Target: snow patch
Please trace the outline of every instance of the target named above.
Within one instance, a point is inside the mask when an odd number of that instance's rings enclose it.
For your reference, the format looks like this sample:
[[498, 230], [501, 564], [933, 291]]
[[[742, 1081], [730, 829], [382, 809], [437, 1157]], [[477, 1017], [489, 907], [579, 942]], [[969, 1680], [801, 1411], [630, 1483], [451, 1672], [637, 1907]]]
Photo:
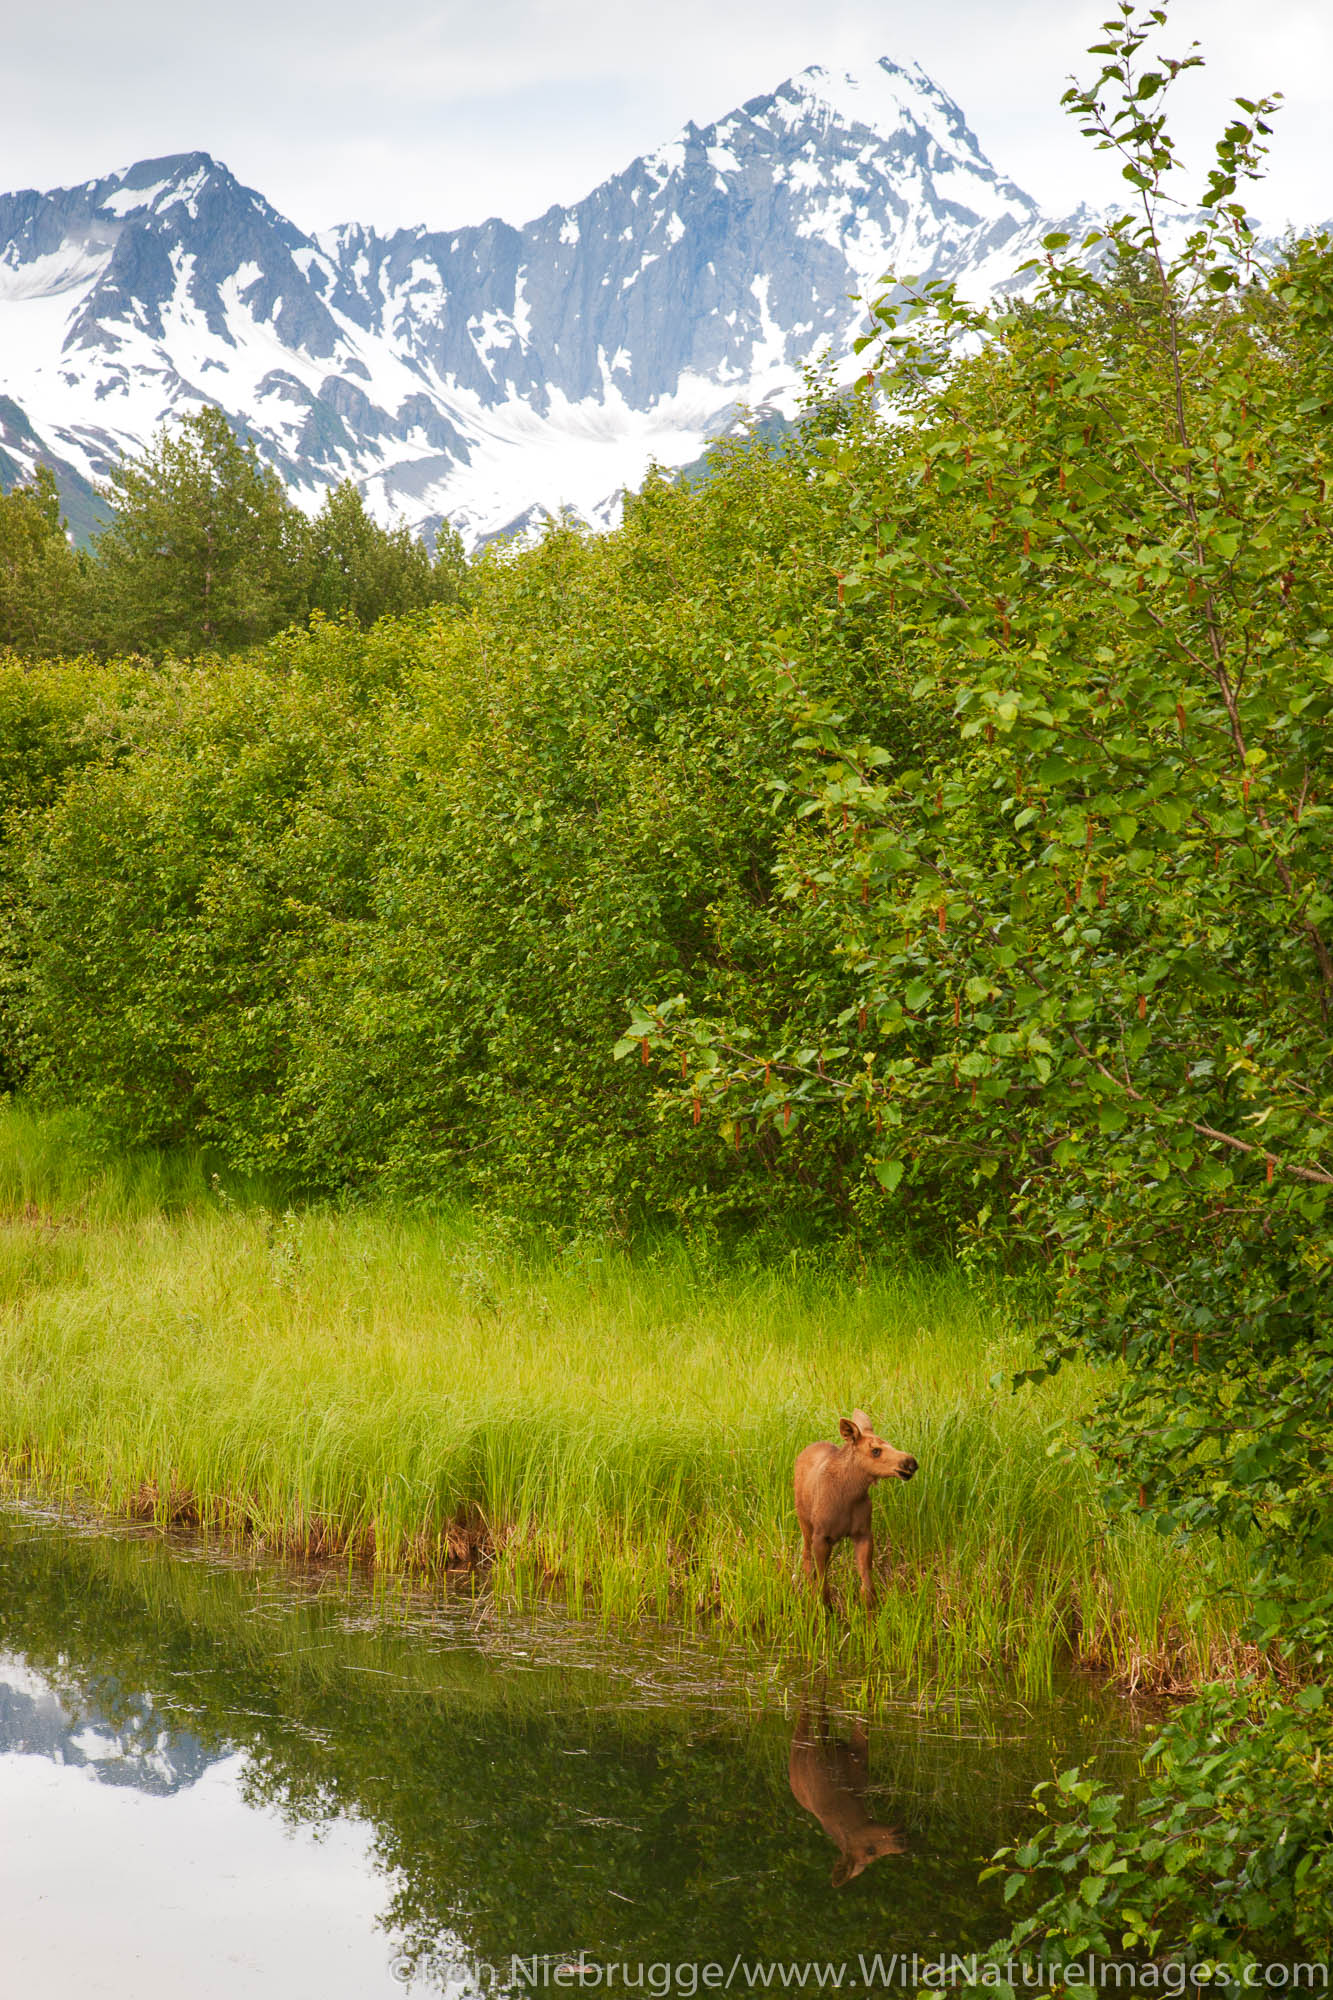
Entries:
[[686, 143], [683, 135], [664, 145], [643, 159], [642, 164], [645, 174], [649, 175], [661, 186], [684, 169], [686, 158]]
[[844, 126], [867, 127], [881, 137], [891, 137], [912, 126], [921, 127], [950, 151], [965, 151], [974, 161], [983, 162], [958, 109], [915, 62], [902, 69], [884, 56], [864, 71], [834, 71], [815, 64], [800, 74], [789, 86], [796, 104], [806, 116], [813, 105]]
[[198, 219], [198, 197], [207, 183], [211, 169], [206, 166], [197, 169], [175, 188], [169, 201], [163, 204], [164, 209], [179, 205], [184, 206], [191, 219]]
[[104, 199], [100, 205], [102, 209], [120, 218], [151, 208], [156, 200], [171, 184], [169, 179], [163, 179], [146, 188], [134, 189], [123, 187]]
[[59, 296], [76, 288], [89, 289], [104, 273], [112, 255], [110, 247], [73, 240], [48, 253], [25, 261], [20, 260], [17, 243], [9, 245], [0, 259], [0, 301], [20, 301]]

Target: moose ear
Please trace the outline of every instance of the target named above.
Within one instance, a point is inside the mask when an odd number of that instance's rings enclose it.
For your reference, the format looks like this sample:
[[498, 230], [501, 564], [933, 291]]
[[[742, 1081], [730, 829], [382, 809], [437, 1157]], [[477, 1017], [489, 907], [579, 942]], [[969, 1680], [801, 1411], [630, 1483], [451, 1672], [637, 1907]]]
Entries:
[[863, 1410], [857, 1407], [852, 1414], [852, 1419], [862, 1432], [868, 1433], [873, 1432], [874, 1427], [871, 1417]]
[[840, 1435], [849, 1443], [856, 1443], [862, 1432], [854, 1420], [845, 1417], [840, 1419], [839, 1426]]

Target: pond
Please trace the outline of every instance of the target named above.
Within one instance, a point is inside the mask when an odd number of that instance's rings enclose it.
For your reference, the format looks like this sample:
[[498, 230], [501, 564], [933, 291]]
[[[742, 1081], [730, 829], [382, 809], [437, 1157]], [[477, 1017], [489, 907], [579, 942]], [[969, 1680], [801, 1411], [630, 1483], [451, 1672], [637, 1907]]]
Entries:
[[483, 1587], [392, 1591], [339, 1567], [303, 1568], [144, 1529], [106, 1529], [13, 1503], [0, 1508], [0, 1919], [6, 1992], [52, 2000], [277, 2000], [374, 2000], [378, 1995], [585, 1992], [915, 1991], [930, 1960], [980, 1950], [1006, 1928], [998, 1890], [977, 1880], [984, 1856], [1031, 1819], [1031, 1786], [1095, 1752], [1101, 1769], [1133, 1771], [1143, 1738], [1133, 1711], [1078, 1683], [1036, 1707], [981, 1686], [965, 1698], [929, 1699], [839, 1676], [836, 1626], [822, 1661], [742, 1652], [664, 1628], [608, 1630], [541, 1607], [497, 1605]]

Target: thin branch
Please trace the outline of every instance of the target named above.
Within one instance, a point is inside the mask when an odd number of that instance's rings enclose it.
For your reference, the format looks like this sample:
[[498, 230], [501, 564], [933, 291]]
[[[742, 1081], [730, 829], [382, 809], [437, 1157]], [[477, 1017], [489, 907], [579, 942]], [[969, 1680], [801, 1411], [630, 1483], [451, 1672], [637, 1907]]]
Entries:
[[1259, 1157], [1271, 1164], [1275, 1173], [1280, 1171], [1307, 1182], [1333, 1186], [1333, 1174], [1314, 1168], [1308, 1168], [1285, 1162], [1265, 1148], [1253, 1145], [1218, 1129], [1156, 1105], [1130, 1083], [1120, 1078], [1098, 1058], [1072, 1025], [1066, 1021], [1063, 1025], [1085, 1059], [1109, 1082], [1153, 1114], [1169, 1121], [1184, 1124], [1201, 1136], [1244, 1154]]

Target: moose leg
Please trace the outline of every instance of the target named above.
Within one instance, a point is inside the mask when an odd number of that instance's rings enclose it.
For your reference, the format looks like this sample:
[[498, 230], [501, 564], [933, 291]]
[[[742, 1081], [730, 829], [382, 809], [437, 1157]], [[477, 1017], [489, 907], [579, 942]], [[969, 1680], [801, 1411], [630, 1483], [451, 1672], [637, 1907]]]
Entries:
[[863, 1601], [868, 1611], [874, 1607], [875, 1595], [872, 1569], [874, 1548], [872, 1534], [868, 1531], [854, 1538], [855, 1557]]
[[815, 1574], [811, 1557], [811, 1528], [809, 1522], [802, 1518], [800, 1525], [802, 1540], [802, 1562], [804, 1573], [807, 1579], [813, 1580]]
[[832, 1611], [833, 1607], [830, 1586], [827, 1575], [828, 1565], [833, 1546], [832, 1540], [828, 1536], [816, 1535], [813, 1539], [813, 1551], [815, 1574], [821, 1589], [822, 1600], [826, 1609]]

